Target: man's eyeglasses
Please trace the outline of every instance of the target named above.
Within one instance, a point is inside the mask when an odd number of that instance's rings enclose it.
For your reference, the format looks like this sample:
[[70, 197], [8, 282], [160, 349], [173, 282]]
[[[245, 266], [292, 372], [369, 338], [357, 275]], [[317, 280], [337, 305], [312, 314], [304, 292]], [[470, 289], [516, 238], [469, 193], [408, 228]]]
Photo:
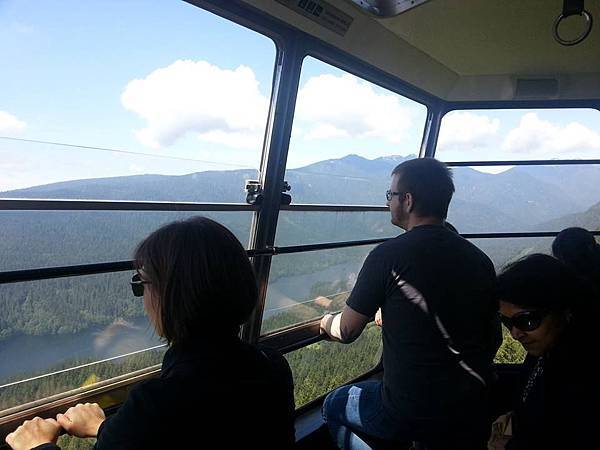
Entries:
[[527, 332], [533, 331], [540, 326], [544, 318], [548, 314], [548, 310], [533, 310], [529, 311], [523, 311], [516, 314], [511, 317], [508, 317], [501, 314], [499, 315], [502, 323], [509, 331], [514, 327], [522, 331]]
[[149, 281], [142, 280], [140, 275], [141, 274], [137, 273], [132, 277], [130, 284], [131, 284], [132, 291], [134, 296], [138, 297], [142, 297], [144, 294], [144, 285], [147, 284], [151, 284], [151, 282]]
[[398, 196], [406, 194], [403, 192], [394, 192], [390, 190], [387, 190], [386, 193], [386, 199], [388, 202], [392, 200], [393, 196], [399, 195]]

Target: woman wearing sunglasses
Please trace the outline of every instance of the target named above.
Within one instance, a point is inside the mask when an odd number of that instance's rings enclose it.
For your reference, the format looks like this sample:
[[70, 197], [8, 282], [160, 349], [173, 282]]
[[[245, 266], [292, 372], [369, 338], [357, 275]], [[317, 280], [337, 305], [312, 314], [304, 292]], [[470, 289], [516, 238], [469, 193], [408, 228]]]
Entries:
[[595, 448], [594, 433], [600, 416], [597, 374], [592, 368], [598, 349], [598, 316], [594, 308], [595, 303], [590, 301], [591, 291], [576, 275], [562, 263], [551, 256], [534, 254], [509, 265], [498, 277], [501, 321], [509, 330], [513, 338], [519, 341], [529, 354], [525, 364], [528, 369], [527, 375], [517, 392], [513, 425], [513, 437], [507, 446], [507, 450], [565, 449]]
[[103, 410], [96, 404], [77, 405], [54, 419], [35, 419], [22, 425], [6, 439], [13, 449], [56, 449], [55, 443], [61, 428], [72, 435], [80, 437], [97, 437], [96, 449], [203, 448], [290, 448], [294, 443], [294, 402], [291, 372], [284, 358], [278, 352], [258, 348], [241, 341], [238, 336], [241, 324], [245, 322], [256, 305], [258, 293], [255, 277], [244, 248], [231, 232], [221, 225], [207, 218], [199, 217], [166, 225], [154, 232], [138, 246], [133, 260], [136, 271], [131, 283], [134, 296], [143, 297], [145, 309], [156, 331], [169, 345], [163, 361], [161, 375], [134, 388], [125, 403], [113, 416], [105, 418]]

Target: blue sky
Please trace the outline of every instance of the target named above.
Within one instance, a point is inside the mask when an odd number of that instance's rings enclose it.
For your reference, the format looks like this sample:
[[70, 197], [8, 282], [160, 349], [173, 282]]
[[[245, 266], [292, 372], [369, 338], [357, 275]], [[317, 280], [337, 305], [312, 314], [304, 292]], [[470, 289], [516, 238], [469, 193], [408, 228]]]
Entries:
[[[0, 139], [0, 191], [72, 179], [152, 173], [175, 174], [238, 168], [258, 168], [276, 48], [271, 40], [183, 2], [162, 0], [87, 0], [0, 0], [0, 114], [0, 136], [116, 149], [148, 154], [144, 156]], [[417, 153], [425, 120], [425, 107], [346, 74], [313, 58], [307, 58], [304, 65], [289, 158], [289, 167], [298, 167], [317, 161], [354, 153], [371, 159], [385, 155]], [[521, 111], [499, 112], [479, 111], [451, 114], [444, 120], [439, 155], [442, 160], [586, 157], [600, 154], [600, 114], [596, 111]]]

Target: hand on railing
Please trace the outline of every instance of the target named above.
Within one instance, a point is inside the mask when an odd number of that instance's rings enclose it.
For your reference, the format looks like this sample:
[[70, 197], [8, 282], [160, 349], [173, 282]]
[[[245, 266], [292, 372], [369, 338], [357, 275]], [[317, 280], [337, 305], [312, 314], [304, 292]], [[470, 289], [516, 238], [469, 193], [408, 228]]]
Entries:
[[98, 431], [105, 418], [104, 412], [97, 403], [87, 403], [85, 404], [78, 404], [74, 407], [69, 408], [64, 414], [57, 414], [57, 421], [67, 433], [73, 436], [84, 438], [97, 437]]
[[6, 443], [14, 450], [28, 450], [47, 443], [56, 443], [61, 430], [61, 426], [55, 419], [43, 419], [39, 417], [35, 417], [34, 419], [26, 421], [13, 432], [6, 436]]

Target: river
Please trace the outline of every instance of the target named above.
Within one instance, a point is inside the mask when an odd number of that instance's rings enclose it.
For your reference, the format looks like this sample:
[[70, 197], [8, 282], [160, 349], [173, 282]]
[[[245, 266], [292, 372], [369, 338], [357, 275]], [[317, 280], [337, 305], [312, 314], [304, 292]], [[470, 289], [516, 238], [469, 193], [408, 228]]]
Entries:
[[[96, 360], [108, 358], [151, 347], [162, 343], [153, 331], [145, 316], [126, 320], [118, 320], [108, 326], [92, 327], [84, 331], [74, 334], [33, 336], [25, 335], [14, 336], [0, 343], [0, 381], [19, 375], [19, 378], [42, 372], [50, 367], [54, 367], [69, 360], [92, 358]], [[265, 319], [296, 304], [297, 299], [304, 300], [310, 293], [312, 287], [315, 283], [342, 279], [355, 278], [360, 264], [356, 259], [342, 264], [332, 266], [319, 272], [279, 278], [269, 286], [268, 297], [265, 313]]]

